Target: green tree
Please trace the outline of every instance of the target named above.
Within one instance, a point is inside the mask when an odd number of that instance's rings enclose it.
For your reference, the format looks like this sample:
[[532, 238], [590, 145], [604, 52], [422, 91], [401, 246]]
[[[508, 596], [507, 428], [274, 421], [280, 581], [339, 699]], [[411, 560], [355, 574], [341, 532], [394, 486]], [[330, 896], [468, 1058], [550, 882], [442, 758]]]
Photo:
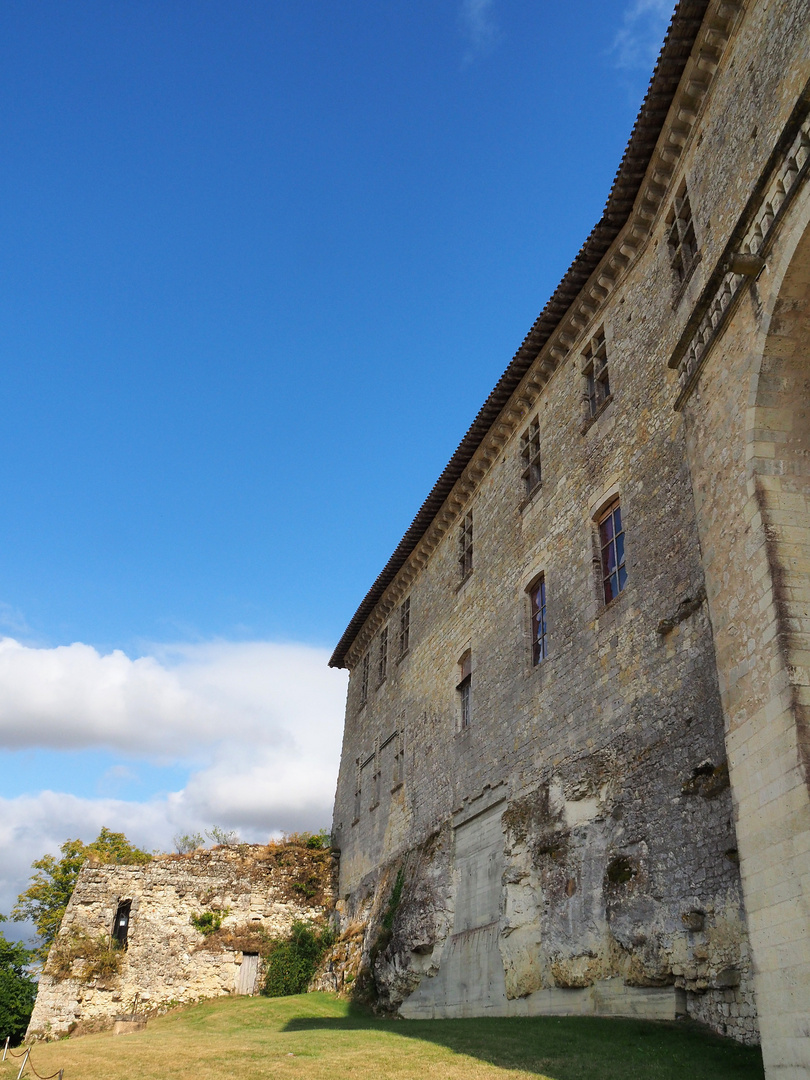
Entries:
[[29, 918], [34, 922], [40, 941], [34, 955], [44, 961], [59, 929], [64, 912], [72, 894], [80, 868], [87, 859], [97, 863], [129, 864], [147, 862], [152, 858], [149, 854], [131, 845], [123, 833], [118, 833], [102, 828], [97, 839], [88, 845], [77, 839], [69, 839], [60, 847], [61, 859], [47, 854], [31, 863], [35, 872], [27, 889], [18, 896], [17, 903], [12, 911], [12, 918], [18, 922]]
[[[6, 1036], [10, 1036], [12, 1045], [17, 1045], [22, 1039], [26, 1031], [36, 996], [36, 982], [28, 973], [27, 968], [33, 958], [33, 952], [20, 943], [9, 942], [0, 931], [0, 1041], [4, 1042]], [[5, 921], [5, 916], [0, 914], [0, 921]]]

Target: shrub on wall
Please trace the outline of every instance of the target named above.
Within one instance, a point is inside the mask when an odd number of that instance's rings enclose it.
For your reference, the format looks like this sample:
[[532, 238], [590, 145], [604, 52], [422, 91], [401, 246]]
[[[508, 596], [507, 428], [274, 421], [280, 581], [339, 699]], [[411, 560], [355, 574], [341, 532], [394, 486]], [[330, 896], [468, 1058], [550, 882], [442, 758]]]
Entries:
[[206, 936], [210, 935], [219, 930], [222, 924], [223, 920], [230, 912], [229, 908], [219, 910], [215, 911], [211, 910], [196, 914], [191, 915], [190, 920], [191, 924], [201, 933]]
[[[75, 931], [59, 939], [50, 952], [46, 969], [46, 973], [57, 979], [75, 978], [85, 982], [109, 979], [118, 974], [123, 954], [119, 944], [107, 935], [101, 934], [93, 938], [81, 931]], [[74, 970], [75, 961], [81, 961], [80, 971]]]
[[263, 993], [271, 997], [292, 995], [305, 992], [323, 953], [334, 941], [332, 930], [317, 928], [301, 921], [295, 921], [292, 926], [289, 939], [274, 943], [267, 962], [267, 971]]

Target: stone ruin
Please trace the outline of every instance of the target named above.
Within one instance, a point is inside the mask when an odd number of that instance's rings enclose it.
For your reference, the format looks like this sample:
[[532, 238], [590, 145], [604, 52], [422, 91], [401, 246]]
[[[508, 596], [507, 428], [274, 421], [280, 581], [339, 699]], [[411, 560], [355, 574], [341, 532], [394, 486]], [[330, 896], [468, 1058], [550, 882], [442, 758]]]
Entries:
[[42, 975], [27, 1036], [53, 1037], [104, 1028], [123, 1018], [153, 1016], [174, 1006], [223, 995], [254, 993], [262, 986], [267, 945], [274, 939], [287, 937], [295, 920], [322, 922], [332, 905], [330, 853], [289, 844], [240, 845], [177, 855], [164, 855], [139, 865], [84, 865]]

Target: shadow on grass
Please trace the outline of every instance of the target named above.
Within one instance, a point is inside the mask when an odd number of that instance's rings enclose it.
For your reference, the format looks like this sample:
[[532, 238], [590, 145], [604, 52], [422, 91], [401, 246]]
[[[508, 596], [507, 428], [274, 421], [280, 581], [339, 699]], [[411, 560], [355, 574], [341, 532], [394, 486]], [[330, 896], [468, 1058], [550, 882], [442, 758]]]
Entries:
[[516, 1069], [558, 1080], [724, 1080], [764, 1080], [760, 1048], [742, 1046], [730, 1039], [721, 1038], [690, 1022], [655, 1022], [627, 1019], [587, 1017], [526, 1017], [431, 1020], [382, 1019], [357, 1006], [350, 1006], [347, 1015], [340, 1017], [297, 1017], [286, 1022], [284, 1031], [350, 1031], [365, 1030], [435, 1043], [498, 1067]]

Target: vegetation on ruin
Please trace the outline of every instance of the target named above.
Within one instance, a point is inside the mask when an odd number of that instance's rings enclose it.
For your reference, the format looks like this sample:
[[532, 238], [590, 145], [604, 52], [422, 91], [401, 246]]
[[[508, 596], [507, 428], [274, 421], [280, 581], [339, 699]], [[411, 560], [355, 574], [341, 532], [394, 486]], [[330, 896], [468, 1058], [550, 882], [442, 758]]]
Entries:
[[34, 874], [27, 889], [19, 895], [16, 906], [12, 909], [12, 918], [17, 921], [32, 919], [39, 937], [39, 946], [33, 951], [37, 958], [44, 961], [57, 934], [66, 908], [74, 889], [79, 871], [86, 860], [102, 864], [135, 864], [148, 862], [153, 856], [129, 843], [124, 834], [102, 828], [96, 839], [88, 845], [77, 839], [67, 839], [60, 849], [61, 858], [48, 854], [32, 863]]
[[267, 996], [274, 997], [294, 995], [304, 993], [315, 972], [318, 963], [326, 949], [334, 943], [334, 934], [330, 929], [317, 927], [302, 921], [295, 921], [292, 926], [289, 937], [271, 942], [267, 958], [267, 970], [263, 992]]
[[173, 841], [176, 851], [180, 854], [187, 854], [205, 848], [209, 842], [212, 847], [222, 846], [229, 847], [239, 846], [241, 842], [239, 834], [236, 830], [226, 830], [218, 826], [214, 826], [205, 830], [205, 834], [198, 832], [174, 835]]
[[[223, 829], [217, 825], [203, 831], [175, 835], [173, 839], [174, 846], [178, 854], [188, 854], [211, 846], [237, 847], [243, 844], [237, 831]], [[285, 834], [278, 840], [271, 840], [267, 846], [271, 848], [286, 847], [300, 847], [312, 850], [328, 850], [331, 842], [329, 830], [321, 829], [316, 833], [305, 831]]]
[[[92, 938], [82, 931], [76, 930], [62, 936], [50, 951], [46, 968], [46, 973], [57, 979], [75, 978], [85, 982], [106, 981], [119, 973], [122, 956], [122, 951], [118, 943], [105, 933]], [[75, 968], [76, 961], [80, 961], [79, 967]]]
[[329, 830], [323, 829], [316, 833], [306, 831], [289, 833], [284, 835], [282, 839], [282, 844], [289, 846], [296, 846], [305, 848], [311, 850], [325, 850], [330, 848], [331, 840]]
[[[407, 1021], [375, 1017], [328, 994], [276, 998], [222, 998], [151, 1020], [143, 1033], [115, 1039], [110, 1032], [34, 1046], [31, 1063], [42, 1076], [64, 1068], [66, 1077], [94, 1080], [218, 1080], [225, 1076], [238, 1076], [243, 1080], [262, 1080], [270, 1075], [281, 1080], [329, 1080], [350, 1076], [357, 1080], [542, 1080], [755, 1080], [764, 1078], [760, 1052], [710, 1034], [688, 1022], [665, 1023], [599, 1018], [475, 1018], [459, 1020]], [[15, 1080], [20, 1061], [0, 1064], [0, 1080]]]
[[272, 950], [274, 940], [266, 929], [262, 926], [251, 923], [222, 928], [207, 935], [196, 946], [195, 951], [219, 952], [225, 951], [256, 953], [265, 958]]
[[230, 908], [204, 911], [198, 914], [192, 914], [190, 918], [190, 923], [201, 933], [206, 936], [213, 934], [220, 929], [223, 921], [230, 912]]
[[[11, 1045], [16, 1046], [23, 1036], [28, 1024], [36, 996], [36, 984], [30, 975], [28, 969], [34, 954], [21, 943], [9, 942], [0, 931], [0, 1042], [10, 1035]], [[0, 914], [0, 922], [5, 921], [5, 917]]]
[[368, 961], [362, 968], [352, 995], [355, 1001], [368, 1005], [376, 1005], [378, 1001], [378, 989], [374, 976], [374, 967], [379, 954], [385, 950], [392, 940], [394, 923], [401, 900], [405, 882], [404, 868], [400, 867], [398, 871], [381, 920], [379, 931], [369, 951]]

